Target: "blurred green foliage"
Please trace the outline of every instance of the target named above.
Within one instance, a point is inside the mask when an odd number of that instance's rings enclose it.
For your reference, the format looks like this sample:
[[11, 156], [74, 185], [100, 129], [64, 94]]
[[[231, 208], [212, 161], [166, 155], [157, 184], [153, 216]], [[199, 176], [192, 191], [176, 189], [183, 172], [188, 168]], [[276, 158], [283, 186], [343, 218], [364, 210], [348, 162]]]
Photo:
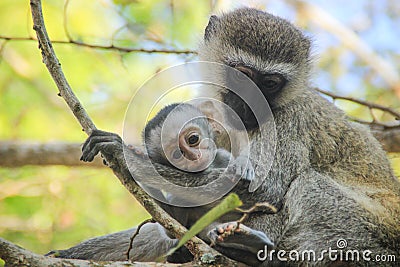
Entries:
[[[143, 221], [148, 215], [118, 181], [109, 169], [27, 166], [22, 168], [0, 168], [0, 236], [39, 253], [45, 253], [52, 249], [61, 249], [93, 236], [129, 228]], [[100, 45], [110, 45], [113, 41], [117, 45], [124, 41], [127, 47], [141, 47], [143, 41], [147, 48], [195, 48], [196, 36], [189, 31], [201, 33], [201, 27], [206, 23], [208, 10], [203, 6], [203, 14], [193, 11], [187, 12], [190, 6], [184, 3], [179, 4], [179, 20], [186, 18], [184, 25], [180, 25], [180, 32], [172, 31], [172, 14], [162, 19], [161, 14], [168, 8], [168, 2], [161, 1], [131, 2], [131, 5], [116, 5], [109, 1], [70, 1], [66, 10], [62, 1], [43, 1], [43, 10], [49, 37], [54, 40], [70, 40], [64, 28], [73, 40]], [[86, 136], [62, 99], [58, 97], [56, 87], [43, 63], [36, 41], [24, 40], [0, 40], [0, 140], [46, 141], [59, 140], [83, 142]], [[92, 118], [98, 128], [121, 133], [125, 111], [131, 97], [141, 84], [161, 69], [185, 60], [190, 57], [161, 54], [121, 53], [115, 50], [95, 49], [74, 45], [54, 43], [54, 47], [68, 81]], [[28, 1], [13, 1], [5, 0], [0, 2], [0, 22], [5, 26], [0, 29], [0, 36], [15, 37], [34, 37]], [[140, 129], [136, 129], [133, 139], [140, 143]], [[147, 116], [146, 112], [138, 108], [138, 116]], [[142, 29], [139, 35], [136, 28]], [[194, 14], [196, 18], [187, 19]], [[124, 30], [117, 30], [125, 25]], [[156, 91], [148, 94], [157, 95]]]
[[[149, 216], [116, 179], [110, 170], [85, 167], [76, 168], [55, 166], [51, 167], [27, 166], [22, 168], [0, 168], [0, 236], [38, 253], [44, 253], [52, 249], [62, 249], [90, 237], [132, 227]], [[47, 29], [51, 40], [80, 42], [103, 46], [113, 45], [132, 48], [194, 50], [207, 22], [209, 14], [227, 5], [226, 1], [106, 0], [71, 0], [67, 2], [56, 0], [44, 0], [43, 9]], [[36, 41], [17, 39], [34, 37], [30, 13], [29, 1], [0, 0], [0, 95], [0, 140], [48, 141], [57, 140], [83, 142], [86, 137], [65, 103], [57, 94], [56, 87], [43, 63]], [[159, 71], [169, 66], [195, 59], [194, 54], [182, 55], [159, 53], [126, 53], [111, 49], [99, 49], [71, 44], [53, 43], [54, 47], [68, 81], [99, 129], [121, 133], [126, 108], [133, 94], [146, 80]], [[330, 47], [332, 52], [321, 57], [320, 66], [329, 75], [331, 83], [321, 87], [328, 90], [336, 85], [335, 81], [347, 70], [340, 68], [342, 63], [337, 59], [343, 48]], [[374, 100], [392, 105], [399, 103], [392, 93], [370, 83], [368, 88], [357, 88], [356, 96], [378, 96]], [[365, 110], [348, 103], [341, 106], [352, 115], [363, 118]], [[132, 132], [132, 139], [139, 143], [141, 129], [139, 125]], [[137, 117], [147, 116], [147, 111], [138, 105]], [[400, 165], [397, 155], [390, 155], [396, 167]], [[158, 94], [158, 90], [148, 92], [149, 99]], [[15, 38], [9, 41], [3, 37]]]

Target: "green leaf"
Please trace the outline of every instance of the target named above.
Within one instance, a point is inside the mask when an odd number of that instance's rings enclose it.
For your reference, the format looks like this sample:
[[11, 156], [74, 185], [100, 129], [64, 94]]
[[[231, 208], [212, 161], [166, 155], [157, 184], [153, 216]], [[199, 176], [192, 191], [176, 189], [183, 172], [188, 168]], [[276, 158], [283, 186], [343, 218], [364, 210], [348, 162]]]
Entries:
[[239, 199], [238, 195], [234, 193], [231, 193], [226, 197], [216, 206], [209, 211], [198, 220], [188, 231], [181, 239], [176, 247], [170, 250], [167, 255], [171, 255], [173, 253], [182, 246], [189, 240], [200, 232], [206, 227], [218, 219], [225, 214], [229, 212], [242, 205], [242, 201]]

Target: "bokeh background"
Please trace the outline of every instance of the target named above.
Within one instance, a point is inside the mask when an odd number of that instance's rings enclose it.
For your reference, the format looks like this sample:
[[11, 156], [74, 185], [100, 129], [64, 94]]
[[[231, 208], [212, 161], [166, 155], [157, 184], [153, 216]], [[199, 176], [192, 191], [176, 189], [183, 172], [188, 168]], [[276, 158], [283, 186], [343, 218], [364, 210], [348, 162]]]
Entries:
[[[319, 88], [342, 95], [375, 102], [399, 110], [400, 104], [399, 81], [400, 59], [400, 0], [369, 1], [365, 0], [309, 1], [281, 0], [259, 1], [241, 1], [215, 0], [195, 1], [173, 0], [72, 0], [68, 1], [43, 0], [43, 11], [48, 32], [67, 79], [98, 128], [122, 134], [125, 110], [135, 91], [149, 78], [164, 68], [184, 62], [196, 60], [195, 50], [210, 15], [242, 6], [253, 6], [283, 17], [301, 27], [314, 41], [313, 51], [316, 65], [313, 81]], [[93, 167], [89, 164], [81, 166], [32, 166], [4, 167], [0, 157], [0, 236], [38, 253], [45, 253], [52, 249], [61, 249], [72, 245], [86, 238], [132, 227], [149, 217], [107, 168]], [[9, 142], [24, 142], [28, 144], [36, 142], [49, 143], [56, 141], [81, 143], [87, 138], [62, 99], [57, 96], [57, 89], [42, 61], [33, 30], [28, 0], [0, 0], [0, 132], [0, 147]], [[334, 102], [350, 115], [365, 120], [371, 120], [369, 109], [349, 101]], [[398, 176], [400, 172], [399, 155], [391, 153], [389, 157]], [[140, 144], [140, 126], [132, 131], [132, 138]], [[390, 121], [394, 119], [378, 111], [375, 117], [382, 121]], [[146, 110], [137, 109], [137, 116], [146, 116]], [[155, 90], [148, 92], [149, 98], [159, 93]]]

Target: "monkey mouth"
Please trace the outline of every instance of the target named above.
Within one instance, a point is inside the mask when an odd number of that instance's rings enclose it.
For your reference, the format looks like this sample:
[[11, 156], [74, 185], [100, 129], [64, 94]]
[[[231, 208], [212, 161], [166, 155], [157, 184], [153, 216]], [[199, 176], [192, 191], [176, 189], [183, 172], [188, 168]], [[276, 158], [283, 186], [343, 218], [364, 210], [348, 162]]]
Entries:
[[185, 162], [184, 166], [184, 170], [190, 172], [201, 172], [205, 170], [211, 165], [212, 161], [209, 159], [205, 157], [201, 157], [198, 159], [194, 160], [186, 159]]
[[228, 120], [233, 127], [237, 129], [242, 129], [242, 125], [238, 125], [242, 122], [245, 127], [247, 131], [250, 131], [259, 128], [259, 123], [253, 111], [238, 95], [231, 91], [222, 94], [223, 102], [229, 106], [239, 117], [241, 121], [239, 122], [230, 117], [228, 113], [226, 113]]
[[197, 173], [195, 172], [200, 172], [205, 170], [211, 165], [213, 161], [212, 152], [207, 150], [205, 151], [208, 151], [204, 153], [204, 149], [200, 149], [196, 155], [188, 155], [183, 152], [182, 151], [182, 156], [178, 159], [168, 159], [170, 164], [176, 168], [183, 171]]

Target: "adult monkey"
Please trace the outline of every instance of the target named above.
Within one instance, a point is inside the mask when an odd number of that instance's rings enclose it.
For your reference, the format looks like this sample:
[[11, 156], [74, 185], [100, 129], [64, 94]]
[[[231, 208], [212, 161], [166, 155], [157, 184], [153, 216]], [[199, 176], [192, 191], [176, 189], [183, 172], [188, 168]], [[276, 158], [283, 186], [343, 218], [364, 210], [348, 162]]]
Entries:
[[[212, 16], [206, 29], [204, 42], [199, 51], [200, 59], [226, 64], [237, 69], [252, 79], [270, 103], [277, 130], [277, 143], [275, 159], [269, 172], [254, 162], [256, 176], [266, 177], [263, 184], [251, 195], [241, 181], [234, 189], [245, 203], [268, 201], [280, 209], [276, 214], [254, 214], [245, 224], [251, 229], [264, 232], [275, 244], [275, 251], [283, 250], [288, 253], [283, 257], [287, 259], [290, 250], [315, 252], [316, 258], [323, 256], [322, 260], [309, 263], [324, 266], [331, 264], [367, 265], [361, 253], [368, 250], [373, 253], [366, 255], [372, 259], [376, 254], [394, 255], [399, 262], [400, 240], [400, 183], [394, 175], [384, 152], [367, 128], [349, 121], [343, 113], [312, 90], [309, 83], [310, 61], [310, 41], [296, 28], [286, 20], [255, 9], [242, 8], [218, 17]], [[223, 91], [220, 98], [239, 114], [250, 134], [252, 155], [259, 154], [266, 142], [259, 137], [269, 134], [268, 124], [258, 124], [248, 106], [232, 92]], [[99, 151], [107, 157], [120, 157], [123, 163], [122, 142], [117, 135], [96, 130], [87, 140], [83, 149], [83, 160], [90, 162]], [[219, 231], [211, 230], [209, 236], [216, 244], [215, 248], [227, 256], [257, 266], [256, 251], [249, 238], [229, 238], [220, 243], [218, 238]], [[321, 254], [324, 250], [335, 249], [340, 238], [347, 241], [346, 249], [360, 252], [360, 261], [345, 261], [353, 259], [343, 257], [332, 263], [327, 253]], [[195, 176], [165, 167], [157, 166], [161, 173], [178, 183], [195, 185], [203, 180]], [[102, 237], [114, 244], [102, 249], [102, 253], [120, 248], [126, 249], [129, 238], [119, 239], [111, 236]], [[92, 242], [81, 244], [73, 248], [91, 250], [99, 239], [93, 239]], [[61, 256], [78, 258], [82, 255], [72, 249], [63, 251]], [[154, 235], [158, 231], [143, 233], [137, 242]], [[137, 159], [133, 156], [127, 164], [138, 164]], [[272, 261], [280, 265], [275, 253]], [[289, 265], [298, 265], [298, 262], [285, 262]], [[144, 171], [137, 166], [137, 173]], [[261, 265], [270, 263], [268, 258]], [[136, 251], [141, 251], [141, 247], [135, 247]], [[91, 257], [96, 259], [96, 252]]]

